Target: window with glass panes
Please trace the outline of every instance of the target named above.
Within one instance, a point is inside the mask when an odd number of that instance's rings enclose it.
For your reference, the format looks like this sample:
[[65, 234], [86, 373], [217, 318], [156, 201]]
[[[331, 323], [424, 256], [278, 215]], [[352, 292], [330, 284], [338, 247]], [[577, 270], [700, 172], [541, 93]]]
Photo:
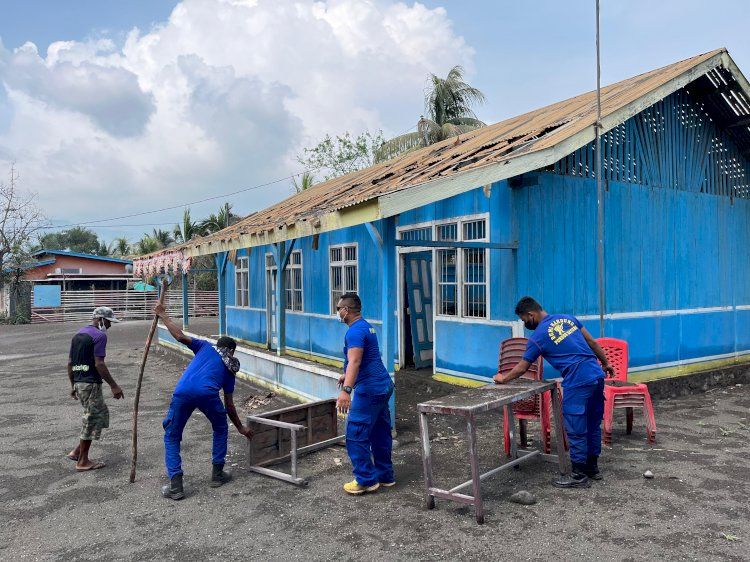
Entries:
[[[438, 315], [459, 316], [471, 318], [488, 318], [487, 303], [487, 274], [488, 250], [480, 248], [463, 248], [459, 249], [436, 249], [438, 308]], [[435, 226], [435, 236], [438, 241], [454, 241], [458, 242], [479, 241], [487, 241], [487, 221], [483, 218], [443, 223]]]
[[336, 313], [336, 304], [343, 294], [358, 291], [358, 276], [357, 245], [345, 245], [343, 246], [334, 246], [329, 249], [330, 263], [330, 279], [331, 311], [332, 315]]
[[[487, 266], [486, 268], [488, 250], [475, 248], [462, 248], [463, 258], [463, 294], [462, 312], [465, 317], [487, 318]], [[481, 241], [486, 240], [486, 219], [467, 221], [462, 223], [463, 241]]]
[[247, 256], [242, 256], [237, 258], [235, 268], [235, 283], [236, 293], [235, 304], [236, 306], [245, 307], [249, 306], [249, 261]]
[[287, 310], [296, 311], [303, 311], [302, 251], [296, 250], [291, 253], [285, 272], [285, 289], [286, 293], [285, 306]]
[[[458, 294], [457, 255], [457, 249], [439, 249], [436, 251], [437, 265], [438, 313], [444, 315], [458, 315]], [[438, 241], [457, 241], [457, 223], [448, 223], [436, 225], [436, 237]]]

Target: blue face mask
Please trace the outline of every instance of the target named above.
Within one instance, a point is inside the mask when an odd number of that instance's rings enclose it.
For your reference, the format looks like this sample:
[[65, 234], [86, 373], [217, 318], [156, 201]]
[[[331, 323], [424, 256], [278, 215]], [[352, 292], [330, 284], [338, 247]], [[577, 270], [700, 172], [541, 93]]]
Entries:
[[231, 352], [232, 351], [225, 347], [220, 348], [216, 348], [222, 358], [222, 360], [227, 368], [232, 374], [236, 374], [240, 368], [240, 363], [238, 359], [230, 355]]

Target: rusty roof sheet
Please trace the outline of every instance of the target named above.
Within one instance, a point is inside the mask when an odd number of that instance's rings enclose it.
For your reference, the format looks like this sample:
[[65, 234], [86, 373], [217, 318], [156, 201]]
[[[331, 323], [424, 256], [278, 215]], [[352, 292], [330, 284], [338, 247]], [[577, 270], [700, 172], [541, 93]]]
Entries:
[[[316, 217], [416, 186], [434, 179], [454, 175], [490, 164], [504, 162], [519, 156], [547, 149], [594, 125], [596, 118], [596, 93], [592, 91], [441, 142], [359, 171], [323, 182], [254, 214], [223, 230], [206, 237], [199, 238], [178, 247], [182, 248], [229, 240], [246, 235], [259, 235], [304, 221], [314, 221]], [[601, 88], [601, 106], [603, 119], [715, 56], [726, 53], [726, 49], [718, 49]]]

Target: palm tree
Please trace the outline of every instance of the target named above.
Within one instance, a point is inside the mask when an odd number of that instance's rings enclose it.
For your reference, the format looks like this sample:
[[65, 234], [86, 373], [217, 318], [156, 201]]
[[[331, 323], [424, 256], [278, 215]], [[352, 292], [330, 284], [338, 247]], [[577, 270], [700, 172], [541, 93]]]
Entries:
[[201, 230], [201, 234], [209, 234], [223, 229], [237, 222], [240, 217], [232, 212], [232, 205], [226, 202], [219, 210], [217, 214], [212, 214], [206, 219], [201, 222], [199, 228]]
[[151, 237], [159, 243], [162, 248], [167, 248], [175, 241], [170, 232], [165, 230], [159, 229], [154, 229]]
[[472, 105], [485, 103], [485, 96], [481, 91], [464, 82], [464, 69], [460, 66], [454, 66], [444, 79], [432, 74], [430, 75], [429, 84], [425, 97], [425, 112], [427, 117], [421, 116], [417, 124], [417, 131], [401, 135], [383, 143], [376, 155], [378, 161], [383, 161], [398, 155], [439, 142], [448, 138], [485, 126], [476, 116], [472, 109]]
[[110, 246], [110, 252], [112, 255], [127, 256], [130, 252], [130, 245], [126, 237], [119, 237], [114, 239]]
[[173, 233], [174, 233], [174, 239], [179, 243], [184, 243], [198, 236], [203, 235], [202, 225], [196, 222], [192, 221], [191, 217], [190, 208], [185, 208], [184, 210], [182, 223], [175, 225]]
[[315, 181], [314, 175], [308, 171], [306, 171], [301, 174], [298, 181], [297, 175], [292, 178], [292, 183], [296, 193], [300, 193], [314, 185]]
[[151, 253], [155, 252], [160, 249], [160, 243], [149, 235], [145, 234], [137, 244], [135, 250], [138, 255], [142, 255]]

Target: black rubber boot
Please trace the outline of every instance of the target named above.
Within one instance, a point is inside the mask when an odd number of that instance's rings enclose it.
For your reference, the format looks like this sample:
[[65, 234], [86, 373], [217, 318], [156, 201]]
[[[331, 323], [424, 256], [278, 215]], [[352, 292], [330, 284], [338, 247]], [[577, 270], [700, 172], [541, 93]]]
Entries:
[[597, 481], [602, 481], [603, 477], [598, 467], [598, 456], [588, 456], [587, 459], [585, 474], [587, 475], [589, 479]]
[[219, 487], [231, 480], [231, 474], [223, 470], [224, 466], [223, 464], [214, 464], [213, 467], [212, 477], [210, 487]]
[[560, 488], [586, 488], [590, 487], [590, 481], [585, 472], [586, 465], [581, 465], [577, 463], [573, 463], [572, 468], [572, 473], [569, 475], [561, 475], [559, 479], [555, 480], [553, 483], [554, 486]]
[[179, 500], [184, 499], [185, 495], [183, 489], [183, 474], [179, 474], [170, 479], [170, 484], [162, 486], [161, 490], [163, 497], [175, 500]]

